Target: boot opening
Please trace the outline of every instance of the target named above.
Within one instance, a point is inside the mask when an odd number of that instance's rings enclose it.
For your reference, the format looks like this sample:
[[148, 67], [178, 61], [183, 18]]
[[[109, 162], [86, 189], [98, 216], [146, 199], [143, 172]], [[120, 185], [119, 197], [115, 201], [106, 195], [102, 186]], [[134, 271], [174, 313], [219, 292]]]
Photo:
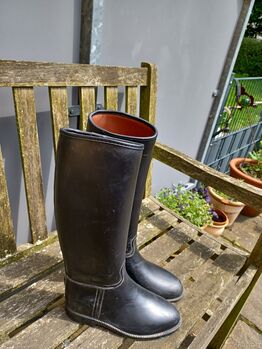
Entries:
[[100, 113], [92, 116], [92, 120], [95, 125], [100, 128], [112, 133], [116, 134], [129, 136], [134, 137], [150, 137], [154, 136], [155, 132], [152, 128], [142, 122], [138, 120], [117, 115], [117, 114]]

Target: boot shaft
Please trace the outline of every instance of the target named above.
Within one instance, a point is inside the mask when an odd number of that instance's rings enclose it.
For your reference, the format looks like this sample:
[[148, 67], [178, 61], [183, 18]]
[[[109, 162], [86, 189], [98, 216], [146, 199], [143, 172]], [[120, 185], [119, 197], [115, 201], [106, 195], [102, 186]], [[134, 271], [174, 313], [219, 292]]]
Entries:
[[145, 185], [149, 167], [151, 162], [153, 149], [157, 136], [157, 131], [155, 127], [143, 119], [121, 112], [99, 110], [90, 114], [88, 120], [88, 126], [89, 130], [95, 132], [106, 135], [115, 137], [124, 140], [134, 141], [143, 145], [144, 148], [137, 181], [129, 229], [127, 248], [127, 256], [131, 256], [135, 251], [136, 237], [140, 211], [141, 207], [141, 203], [143, 198]]
[[66, 272], [69, 277], [78, 282], [103, 287], [112, 287], [122, 282], [122, 269], [124, 265], [127, 237], [137, 177], [143, 149], [142, 145], [95, 134], [68, 129], [61, 129], [57, 153], [57, 158], [55, 178], [55, 211], [58, 234], [64, 259]]

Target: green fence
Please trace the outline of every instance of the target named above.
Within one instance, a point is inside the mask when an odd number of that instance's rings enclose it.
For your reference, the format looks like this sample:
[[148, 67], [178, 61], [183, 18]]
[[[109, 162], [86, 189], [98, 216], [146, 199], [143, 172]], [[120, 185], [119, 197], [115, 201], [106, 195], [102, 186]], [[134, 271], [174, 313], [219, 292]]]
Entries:
[[227, 134], [234, 132], [246, 127], [256, 124], [261, 120], [262, 112], [262, 77], [255, 78], [233, 78], [230, 83], [226, 96], [223, 108], [218, 119], [215, 131], [215, 135], [220, 133]]

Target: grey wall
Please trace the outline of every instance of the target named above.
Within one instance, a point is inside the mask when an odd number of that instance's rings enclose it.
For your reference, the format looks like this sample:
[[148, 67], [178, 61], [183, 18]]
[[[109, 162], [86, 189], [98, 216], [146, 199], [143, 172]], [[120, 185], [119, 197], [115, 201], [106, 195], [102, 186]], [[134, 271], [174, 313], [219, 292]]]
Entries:
[[[0, 1], [0, 59], [9, 59], [39, 61], [78, 62], [79, 52], [79, 43], [81, 0], [9, 0]], [[11, 91], [0, 87], [0, 141], [4, 157], [8, 181], [8, 186], [18, 244], [30, 241], [26, 206], [22, 176], [20, 158], [14, 156], [14, 149], [18, 149], [18, 143]], [[41, 88], [36, 91], [37, 120], [39, 128], [39, 137], [41, 150], [44, 187], [46, 202], [48, 226], [49, 230], [54, 229], [53, 206], [53, 189], [54, 155], [52, 149], [50, 115], [45, 111], [49, 109], [46, 89]], [[19, 225], [19, 232], [16, 231]]]
[[[163, 0], [108, 0], [104, 1], [103, 18], [99, 64], [126, 65], [138, 66], [142, 60], [156, 63], [158, 67], [159, 79], [157, 119], [157, 125], [159, 132], [159, 140], [194, 157], [196, 156], [204, 128], [213, 100], [212, 93], [216, 89], [227, 52], [242, 5], [243, 0]], [[186, 178], [155, 161], [154, 167], [153, 188], [155, 192], [164, 186], [169, 186], [173, 183]]]

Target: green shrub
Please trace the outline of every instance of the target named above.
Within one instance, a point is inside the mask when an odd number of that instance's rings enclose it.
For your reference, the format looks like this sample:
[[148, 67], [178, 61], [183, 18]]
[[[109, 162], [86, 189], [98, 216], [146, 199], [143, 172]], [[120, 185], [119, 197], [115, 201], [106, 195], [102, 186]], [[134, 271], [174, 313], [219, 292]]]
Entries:
[[254, 38], [247, 38], [246, 36], [243, 40], [238, 56], [234, 69], [234, 72], [239, 75], [240, 74], [246, 76], [251, 76], [255, 77], [262, 76], [262, 41]]

